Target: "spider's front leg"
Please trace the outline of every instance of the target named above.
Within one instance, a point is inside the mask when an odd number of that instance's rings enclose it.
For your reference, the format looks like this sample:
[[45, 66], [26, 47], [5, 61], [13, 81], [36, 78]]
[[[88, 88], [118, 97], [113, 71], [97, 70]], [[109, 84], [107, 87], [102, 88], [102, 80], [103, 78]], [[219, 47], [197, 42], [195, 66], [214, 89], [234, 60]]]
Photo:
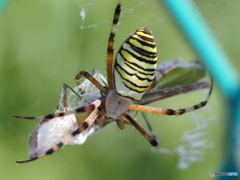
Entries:
[[90, 74], [89, 73], [84, 71], [80, 71], [76, 76], [75, 79], [78, 85], [82, 84], [80, 82], [80, 78], [83, 76], [95, 85], [99, 90], [105, 94], [108, 94], [108, 90], [103, 86]]
[[95, 109], [96, 109], [96, 105], [95, 104], [91, 104], [91, 105], [85, 107], [81, 107], [70, 111], [63, 112], [52, 114], [50, 114], [46, 116], [42, 116], [30, 117], [18, 116], [14, 116], [12, 117], [23, 119], [52, 119], [58, 117], [62, 117], [67, 115], [79, 113], [91, 111]]

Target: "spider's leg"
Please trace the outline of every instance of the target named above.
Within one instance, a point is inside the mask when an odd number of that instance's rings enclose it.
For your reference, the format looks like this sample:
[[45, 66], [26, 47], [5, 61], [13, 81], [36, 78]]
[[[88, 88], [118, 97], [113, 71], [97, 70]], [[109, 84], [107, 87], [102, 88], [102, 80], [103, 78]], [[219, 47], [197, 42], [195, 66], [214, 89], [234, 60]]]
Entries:
[[155, 76], [152, 82], [148, 88], [145, 90], [148, 91], [154, 88], [157, 82], [156, 83], [156, 79]]
[[[117, 124], [120, 123], [122, 125], [126, 124], [129, 125], [133, 125], [128, 121], [127, 121], [122, 118], [118, 119], [116, 119]], [[121, 128], [120, 127], [120, 129], [121, 129]]]
[[80, 85], [80, 83], [79, 79], [83, 76], [86, 78], [96, 86], [99, 90], [105, 94], [109, 93], [108, 92], [107, 89], [98, 82], [92, 75], [87, 72], [83, 71], [80, 71], [76, 76], [75, 78], [77, 82], [78, 85]]
[[141, 112], [143, 113], [141, 113], [146, 123], [151, 135], [156, 138], [156, 136], [153, 132], [153, 129], [150, 123], [149, 122], [147, 117], [145, 113]]
[[203, 101], [198, 104], [195, 105], [187, 108], [175, 110], [171, 109], [159, 108], [146, 106], [134, 104], [130, 105], [129, 110], [135, 110], [145, 112], [153, 113], [157, 114], [170, 115], [180, 115], [185, 113], [188, 112], [196, 110], [205, 106], [209, 100], [211, 93], [212, 93], [213, 83], [212, 76], [211, 78], [211, 86], [208, 94], [206, 100]]
[[121, 0], [118, 3], [117, 7], [115, 9], [114, 15], [113, 17], [112, 26], [108, 42], [107, 53], [107, 76], [109, 88], [112, 89], [114, 88], [113, 83], [113, 70], [112, 72], [113, 64], [113, 59], [114, 49], [113, 49], [115, 33], [116, 32], [116, 28], [119, 18], [121, 10]]
[[133, 125], [131, 123], [125, 120], [124, 120], [122, 116], [121, 116], [117, 119], [116, 120], [117, 125], [120, 129], [124, 129], [124, 124]]
[[83, 113], [84, 112], [92, 111], [98, 107], [99, 105], [100, 102], [101, 104], [101, 99], [98, 99], [91, 104], [89, 106], [81, 107], [78, 108], [70, 111], [63, 112], [52, 114], [50, 114], [46, 116], [29, 117], [17, 116], [12, 116], [16, 118], [27, 119], [49, 119], [49, 120], [54, 118], [59, 117], [65, 116], [71, 114]]
[[155, 136], [151, 136], [142, 126], [139, 122], [134, 119], [130, 114], [126, 113], [122, 115], [138, 130], [151, 145], [156, 147], [156, 145], [157, 147], [159, 143]]
[[49, 149], [44, 153], [36, 156], [34, 157], [30, 157], [30, 159], [22, 161], [15, 161], [18, 163], [23, 163], [30, 162], [37, 159], [41, 158], [47, 155], [49, 155], [53, 153], [63, 146], [67, 144], [71, 139], [85, 130], [90, 126], [93, 124], [99, 113], [99, 111], [98, 107], [100, 106], [101, 102], [98, 102], [101, 100], [97, 100], [95, 101], [96, 107], [87, 118], [79, 127], [78, 129], [74, 131], [62, 141], [60, 142], [55, 146]]

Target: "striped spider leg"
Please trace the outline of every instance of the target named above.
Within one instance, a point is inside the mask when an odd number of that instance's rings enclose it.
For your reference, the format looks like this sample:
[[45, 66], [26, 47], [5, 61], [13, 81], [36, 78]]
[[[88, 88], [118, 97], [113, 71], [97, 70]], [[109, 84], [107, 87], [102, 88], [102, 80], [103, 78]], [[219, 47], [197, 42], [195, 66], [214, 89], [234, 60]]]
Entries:
[[[206, 100], [192, 107], [176, 110], [160, 108], [150, 107], [132, 103], [139, 102], [145, 96], [143, 95], [155, 87], [155, 73], [157, 65], [157, 52], [156, 45], [150, 30], [145, 27], [142, 27], [138, 29], [124, 41], [116, 55], [114, 62], [113, 59], [113, 51], [114, 38], [121, 9], [121, 2], [120, 0], [115, 10], [110, 36], [108, 41], [107, 54], [107, 76], [108, 86], [107, 88], [100, 84], [90, 73], [83, 71], [79, 72], [76, 76], [76, 80], [80, 85], [80, 78], [83, 76], [98, 88], [101, 92], [102, 96], [94, 101], [89, 105], [80, 107], [69, 111], [52, 114], [42, 117], [31, 117], [27, 119], [50, 119], [58, 117], [62, 117], [71, 114], [76, 114], [85, 112], [89, 112], [89, 115], [86, 119], [78, 128], [56, 145], [48, 149], [45, 153], [32, 157], [28, 160], [24, 161], [18, 161], [18, 163], [22, 163], [31, 161], [45, 156], [54, 152], [67, 143], [73, 138], [85, 130], [90, 126], [97, 121], [97, 123], [101, 123], [106, 120], [112, 122], [116, 122], [119, 127], [123, 128], [124, 124], [132, 124], [145, 138], [152, 146], [158, 146], [158, 142], [156, 138], [148, 133], [142, 126], [128, 111], [130, 110], [134, 110], [159, 114], [172, 115], [180, 115], [200, 108], [206, 105], [212, 90], [212, 84]], [[21, 118], [28, 118], [26, 117], [18, 117]]]

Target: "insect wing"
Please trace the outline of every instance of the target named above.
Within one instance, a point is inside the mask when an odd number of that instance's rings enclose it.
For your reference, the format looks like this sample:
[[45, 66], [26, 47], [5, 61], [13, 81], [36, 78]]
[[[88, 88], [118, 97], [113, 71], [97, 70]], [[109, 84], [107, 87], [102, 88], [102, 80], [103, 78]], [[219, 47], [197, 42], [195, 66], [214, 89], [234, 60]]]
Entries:
[[178, 86], [187, 84], [194, 83], [205, 77], [206, 73], [206, 71], [200, 60], [196, 59], [189, 62], [186, 62], [179, 58], [174, 58], [162, 63], [157, 67], [155, 77], [157, 82], [156, 87], [162, 88]]
[[[54, 146], [58, 143], [77, 128], [77, 123], [76, 118], [74, 114], [73, 114], [62, 117], [60, 117], [48, 120], [44, 119], [39, 123], [32, 133], [30, 137], [28, 142], [29, 154], [29, 158], [35, 157], [46, 152], [49, 149]], [[79, 143], [77, 144], [81, 144], [85, 142], [86, 138], [81, 134], [80, 135], [75, 137], [73, 141]], [[82, 135], [81, 137], [78, 136]]]
[[153, 102], [157, 101], [170, 97], [177, 95], [187, 93], [196, 90], [200, 89], [207, 88], [209, 87], [209, 83], [204, 81], [205, 82], [198, 82], [184, 85], [172, 87], [164, 88], [155, 88], [145, 93], [141, 100], [137, 103], [143, 105], [149, 104]]
[[156, 85], [153, 89], [145, 93], [141, 100], [137, 103], [144, 105], [163, 99], [176, 95], [190, 92], [192, 91], [209, 87], [209, 83], [202, 79], [205, 77], [206, 71], [202, 64], [201, 64], [200, 60], [193, 60], [189, 62], [188, 63], [179, 58], [173, 58], [159, 65], [158, 65], [155, 76], [157, 84]]

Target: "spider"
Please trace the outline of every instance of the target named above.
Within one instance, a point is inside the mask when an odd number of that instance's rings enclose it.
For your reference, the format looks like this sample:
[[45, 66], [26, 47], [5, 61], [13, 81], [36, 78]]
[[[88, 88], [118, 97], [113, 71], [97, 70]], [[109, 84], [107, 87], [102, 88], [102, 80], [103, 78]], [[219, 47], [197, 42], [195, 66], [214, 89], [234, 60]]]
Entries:
[[188, 108], [176, 110], [152, 107], [137, 104], [133, 102], [139, 102], [147, 91], [153, 89], [156, 83], [155, 77], [155, 73], [157, 65], [157, 51], [155, 42], [150, 30], [145, 27], [142, 27], [138, 29], [124, 41], [115, 57], [115, 62], [113, 59], [113, 55], [114, 49], [113, 49], [115, 33], [121, 10], [121, 0], [120, 0], [116, 6], [107, 48], [107, 76], [108, 88], [100, 84], [90, 73], [81, 70], [75, 77], [78, 85], [80, 85], [80, 79], [83, 75], [87, 79], [99, 89], [101, 93], [101, 97], [97, 98], [91, 102], [91, 104], [86, 106], [82, 106], [75, 109], [63, 112], [36, 117], [31, 117], [13, 116], [15, 117], [25, 119], [42, 119], [46, 121], [72, 114], [85, 113], [89, 114], [83, 123], [78, 126], [78, 128], [65, 138], [54, 146], [42, 154], [30, 157], [30, 159], [23, 161], [17, 161], [17, 163], [23, 163], [32, 161], [41, 158], [54, 152], [66, 144], [89, 127], [95, 123], [98, 124], [106, 120], [112, 122], [116, 122], [121, 130], [125, 124], [132, 124], [151, 145], [156, 147], [159, 143], [155, 136], [149, 134], [143, 127], [128, 111], [131, 110], [168, 115], [180, 115], [200, 108], [206, 105], [210, 97], [212, 90], [212, 82], [207, 98], [205, 100], [198, 104]]

